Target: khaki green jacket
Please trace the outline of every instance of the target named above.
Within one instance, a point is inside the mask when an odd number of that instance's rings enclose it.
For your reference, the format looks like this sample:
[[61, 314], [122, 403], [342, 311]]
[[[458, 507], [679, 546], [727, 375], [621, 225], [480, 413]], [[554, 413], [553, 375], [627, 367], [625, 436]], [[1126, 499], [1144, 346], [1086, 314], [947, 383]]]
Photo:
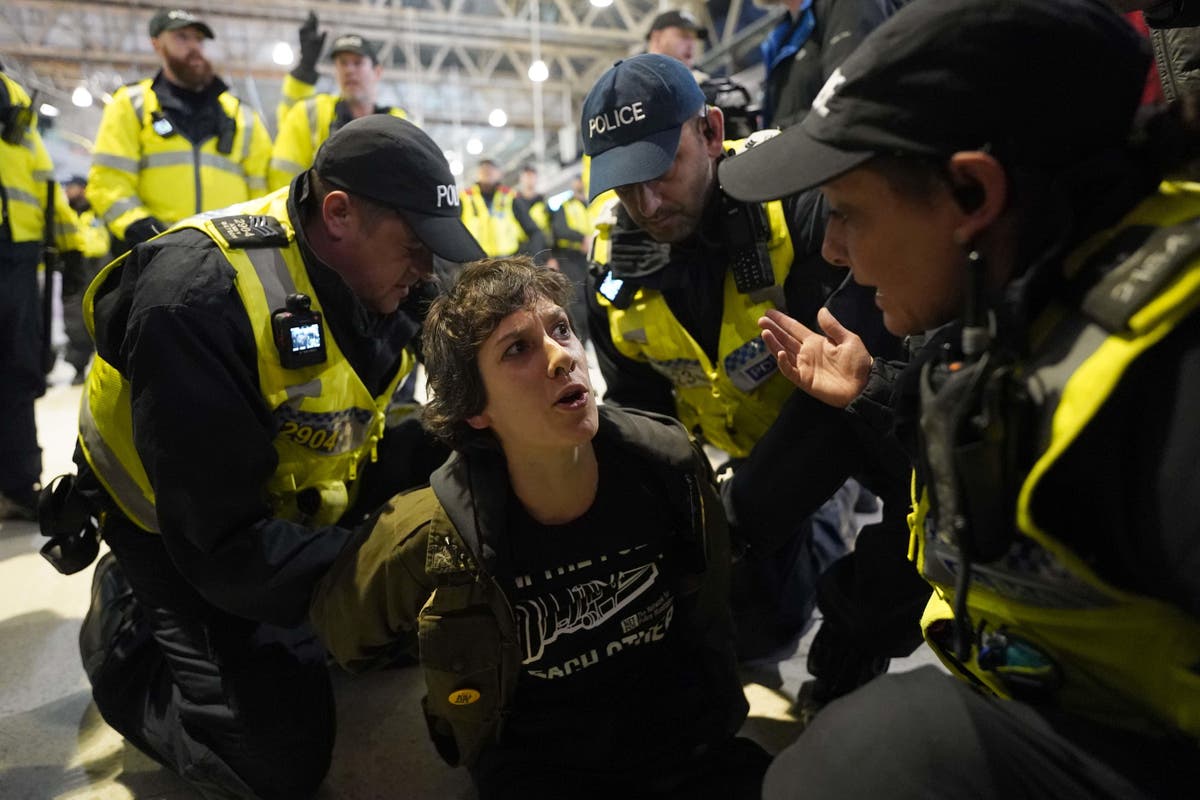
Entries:
[[[494, 546], [505, 534], [508, 481], [500, 454], [475, 451], [455, 454], [432, 477], [430, 486], [395, 497], [372, 528], [344, 551], [316, 589], [310, 611], [312, 623], [336, 660], [353, 671], [384, 664], [417, 641], [428, 693], [422, 704], [435, 746], [448, 764], [471, 765], [483, 748], [503, 734], [503, 722], [511, 710], [522, 663], [513, 610], [496, 576], [508, 574], [501, 555], [507, 548]], [[642, 459], [664, 477], [665, 501], [681, 515], [678, 557], [688, 573], [675, 588], [679, 620], [692, 627], [703, 643], [704, 656], [697, 665], [713, 690], [706, 708], [696, 710], [697, 724], [730, 736], [740, 727], [748, 709], [736, 672], [729, 607], [729, 534], [706, 459], [677, 422], [660, 416], [601, 406], [598, 436], [619, 442], [625, 459]]]

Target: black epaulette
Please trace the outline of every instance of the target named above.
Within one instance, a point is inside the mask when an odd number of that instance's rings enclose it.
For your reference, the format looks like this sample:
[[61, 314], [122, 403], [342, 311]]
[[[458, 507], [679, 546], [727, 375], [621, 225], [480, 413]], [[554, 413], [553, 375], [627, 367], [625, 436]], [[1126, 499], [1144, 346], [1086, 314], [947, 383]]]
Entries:
[[214, 218], [210, 221], [231, 248], [281, 247], [289, 245], [288, 233], [280, 221], [273, 217], [265, 215], [238, 215]]
[[1109, 272], [1087, 292], [1083, 299], [1082, 308], [1085, 313], [1108, 331], [1115, 333], [1126, 331], [1131, 318], [1154, 298], [1189, 264], [1200, 254], [1200, 224], [1194, 221], [1159, 229], [1125, 260]]

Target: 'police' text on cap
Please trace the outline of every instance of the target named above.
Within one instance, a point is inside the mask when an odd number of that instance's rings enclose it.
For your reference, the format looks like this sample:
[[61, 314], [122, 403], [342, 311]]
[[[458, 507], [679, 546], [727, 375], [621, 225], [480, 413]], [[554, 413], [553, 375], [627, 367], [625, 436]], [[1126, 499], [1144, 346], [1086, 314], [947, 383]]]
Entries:
[[313, 168], [323, 181], [332, 187], [367, 198], [399, 212], [421, 241], [435, 254], [450, 261], [465, 262], [484, 258], [484, 253], [460, 219], [461, 208], [455, 180], [441, 148], [415, 124], [386, 114], [373, 114], [352, 121], [330, 136], [318, 151]]
[[584, 100], [581, 123], [585, 153], [591, 157], [590, 194], [592, 198], [604, 191], [619, 186], [653, 179], [665, 173], [674, 159], [683, 123], [704, 113], [705, 97], [688, 68], [676, 59], [656, 54], [643, 54], [616, 63], [595, 84]]

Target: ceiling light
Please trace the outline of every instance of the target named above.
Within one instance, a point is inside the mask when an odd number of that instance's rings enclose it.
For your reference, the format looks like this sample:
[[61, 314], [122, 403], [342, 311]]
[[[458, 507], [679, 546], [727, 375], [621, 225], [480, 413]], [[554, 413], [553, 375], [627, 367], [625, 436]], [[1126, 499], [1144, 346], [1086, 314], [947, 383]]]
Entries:
[[546, 81], [549, 76], [548, 67], [544, 61], [539, 59], [532, 62], [528, 70], [528, 76], [531, 81], [539, 83]]
[[76, 87], [73, 91], [71, 97], [72, 103], [76, 106], [82, 108], [90, 107], [93, 103], [93, 96], [86, 87], [81, 85]]
[[55, 117], [59, 115], [59, 109], [56, 107], [47, 103], [42, 103], [39, 110], [42, 115], [48, 117]]
[[294, 55], [292, 47], [287, 42], [279, 41], [274, 45], [272, 53], [272, 58], [275, 64], [283, 66], [288, 66], [294, 63]]
[[508, 120], [506, 112], [500, 108], [495, 108], [490, 113], [488, 117], [488, 121], [491, 126], [498, 128], [504, 127], [507, 123]]
[[598, 8], [604, 8], [612, 5], [613, 0], [590, 0], [591, 5]]
[[478, 155], [482, 153], [483, 149], [483, 142], [477, 137], [471, 137], [466, 144], [466, 149], [469, 154], [474, 155]]

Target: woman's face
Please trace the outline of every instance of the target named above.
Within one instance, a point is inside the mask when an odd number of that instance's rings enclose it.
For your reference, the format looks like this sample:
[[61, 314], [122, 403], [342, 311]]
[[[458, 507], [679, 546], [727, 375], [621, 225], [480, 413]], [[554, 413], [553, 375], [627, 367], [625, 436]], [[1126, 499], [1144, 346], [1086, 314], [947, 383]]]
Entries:
[[507, 454], [571, 449], [592, 439], [598, 426], [596, 401], [590, 383], [586, 355], [562, 308], [549, 300], [539, 299], [534, 306], [516, 311], [505, 317], [479, 348], [478, 364], [487, 399], [482, 413], [467, 420], [476, 429], [491, 428]]
[[955, 231], [961, 226], [964, 214], [946, 185], [938, 182], [929, 196], [917, 197], [897, 191], [882, 174], [864, 165], [822, 186], [822, 191], [831, 208], [821, 254], [831, 263], [849, 267], [856, 283], [876, 288], [876, 305], [882, 310], [885, 327], [896, 336], [910, 335], [933, 329], [957, 317], [962, 310], [966, 268], [963, 247], [956, 240]]

